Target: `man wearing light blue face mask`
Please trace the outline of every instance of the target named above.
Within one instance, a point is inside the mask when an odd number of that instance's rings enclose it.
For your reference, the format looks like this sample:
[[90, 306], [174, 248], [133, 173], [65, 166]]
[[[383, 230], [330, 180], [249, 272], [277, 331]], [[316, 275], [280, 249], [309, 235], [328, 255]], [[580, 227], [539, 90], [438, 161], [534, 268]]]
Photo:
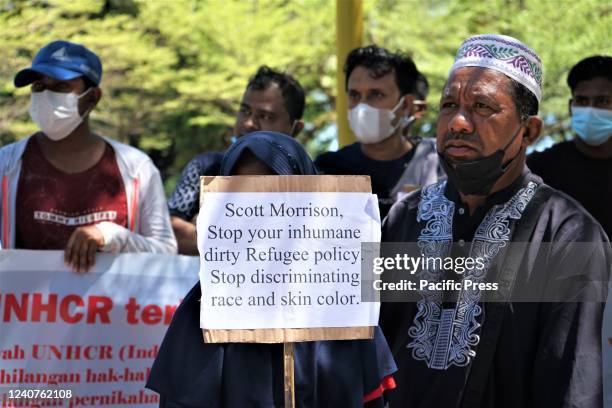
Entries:
[[612, 166], [612, 56], [593, 56], [582, 60], [570, 70], [567, 81], [572, 94], [569, 104], [572, 127], [575, 134], [574, 140], [560, 143], [541, 153], [533, 153], [528, 160], [528, 164], [532, 171], [542, 177], [546, 183], [570, 195], [581, 203], [602, 225], [609, 237], [612, 237]]
[[94, 265], [96, 252], [176, 252], [176, 242], [171, 227], [160, 175], [148, 156], [134, 148], [100, 136], [92, 132], [89, 126], [89, 113], [96, 107], [102, 96], [99, 86], [102, 76], [102, 65], [97, 55], [82, 45], [66, 41], [55, 41], [48, 44], [37, 53], [30, 67], [19, 71], [13, 80], [16, 87], [31, 85], [30, 117], [40, 130], [29, 137], [0, 149], [0, 233], [1, 248], [34, 249], [40, 250], [63, 249], [66, 265], [78, 272], [86, 272]]

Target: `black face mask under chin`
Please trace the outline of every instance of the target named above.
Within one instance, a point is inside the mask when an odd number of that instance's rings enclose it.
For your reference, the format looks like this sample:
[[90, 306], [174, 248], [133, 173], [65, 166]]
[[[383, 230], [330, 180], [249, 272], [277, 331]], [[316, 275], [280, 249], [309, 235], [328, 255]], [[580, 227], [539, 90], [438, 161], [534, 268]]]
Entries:
[[520, 154], [522, 150], [522, 146], [518, 153], [506, 163], [502, 165], [502, 161], [506, 150], [520, 132], [521, 128], [519, 129], [503, 149], [499, 149], [492, 154], [472, 161], [461, 162], [461, 161], [452, 163], [442, 154], [438, 152], [441, 164], [449, 179], [460, 192], [466, 195], [488, 195], [496, 181], [505, 173], [513, 162]]

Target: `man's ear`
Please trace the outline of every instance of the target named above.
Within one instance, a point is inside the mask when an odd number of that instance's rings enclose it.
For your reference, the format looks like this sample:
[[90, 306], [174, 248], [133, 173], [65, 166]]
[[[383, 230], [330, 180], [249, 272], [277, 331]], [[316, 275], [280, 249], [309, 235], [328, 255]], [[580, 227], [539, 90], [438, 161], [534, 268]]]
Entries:
[[568, 112], [571, 118], [572, 114], [572, 104], [573, 100], [571, 97], [568, 101]]
[[541, 133], [543, 123], [541, 118], [537, 116], [530, 116], [526, 122], [525, 130], [523, 131], [522, 140], [522, 144], [526, 147], [534, 143], [539, 137]]
[[97, 105], [102, 97], [102, 91], [100, 87], [94, 87], [88, 94], [88, 103], [91, 103], [91, 106], [94, 107]]
[[290, 136], [297, 137], [299, 133], [303, 130], [304, 126], [304, 122], [301, 120], [296, 120], [294, 123], [293, 128], [292, 135]]
[[79, 99], [79, 114], [82, 115], [87, 112], [91, 112], [98, 104], [102, 97], [102, 92], [101, 88], [97, 87], [93, 87], [80, 101]]
[[398, 115], [399, 116], [409, 116], [413, 110], [414, 99], [415, 100], [414, 96], [409, 94], [405, 94], [404, 99], [402, 105], [399, 110]]
[[416, 100], [414, 101], [413, 102], [413, 111], [412, 116], [414, 116], [415, 120], [422, 119], [420, 118], [424, 117], [427, 111], [428, 107], [426, 101], [422, 100]]

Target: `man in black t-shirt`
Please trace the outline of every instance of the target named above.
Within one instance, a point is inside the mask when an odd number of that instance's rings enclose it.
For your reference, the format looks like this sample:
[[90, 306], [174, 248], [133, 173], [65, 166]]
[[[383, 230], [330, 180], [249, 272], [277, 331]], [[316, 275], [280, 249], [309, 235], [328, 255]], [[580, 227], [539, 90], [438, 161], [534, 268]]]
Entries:
[[345, 85], [349, 101], [349, 126], [359, 141], [334, 152], [328, 152], [321, 155], [314, 161], [318, 169], [324, 174], [349, 175], [367, 175], [371, 176], [373, 193], [378, 195], [381, 218], [384, 218], [392, 205], [401, 193], [435, 182], [440, 174], [437, 155], [433, 141], [423, 140], [419, 142], [405, 139], [402, 135], [402, 130], [405, 125], [405, 118], [411, 118], [419, 108], [413, 103], [419, 73], [414, 63], [409, 57], [394, 53], [375, 45], [366, 46], [349, 52], [344, 68], [346, 80]]
[[580, 202], [602, 225], [608, 236], [612, 237], [612, 56], [594, 56], [582, 60], [571, 69], [567, 81], [573, 95], [568, 104], [572, 120], [572, 127], [577, 136], [571, 141], [562, 142], [541, 153], [534, 153], [528, 159], [528, 164], [533, 172], [541, 176], [546, 183], [568, 194]]

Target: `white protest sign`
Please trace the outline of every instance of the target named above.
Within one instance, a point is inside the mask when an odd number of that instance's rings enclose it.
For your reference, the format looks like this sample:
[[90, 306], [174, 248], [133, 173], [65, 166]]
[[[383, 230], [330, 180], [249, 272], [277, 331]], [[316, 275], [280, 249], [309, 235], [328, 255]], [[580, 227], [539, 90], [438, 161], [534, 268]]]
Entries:
[[193, 257], [147, 254], [97, 255], [94, 269], [83, 276], [68, 270], [64, 264], [62, 251], [30, 251], [10, 250], [0, 252], [0, 406], [17, 405], [15, 390], [63, 390], [64, 399], [28, 399], [29, 407], [36, 400], [40, 405], [55, 402], [71, 407], [112, 406], [158, 407], [158, 394], [144, 388], [149, 371], [173, 314], [181, 299], [197, 281], [198, 258]]
[[205, 329], [256, 329], [358, 327], [377, 325], [379, 304], [372, 302], [361, 303], [361, 242], [380, 242], [380, 221], [376, 196], [362, 192], [210, 192], [205, 195], [197, 222], [200, 257], [200, 279], [202, 286], [201, 315], [201, 327]]

